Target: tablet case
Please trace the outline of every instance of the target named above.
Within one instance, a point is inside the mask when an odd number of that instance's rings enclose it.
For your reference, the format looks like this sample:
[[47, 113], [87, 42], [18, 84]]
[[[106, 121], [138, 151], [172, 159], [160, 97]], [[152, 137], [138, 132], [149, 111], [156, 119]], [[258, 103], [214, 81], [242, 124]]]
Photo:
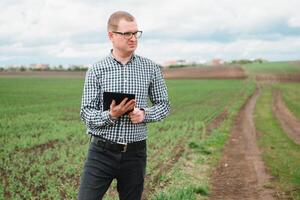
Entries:
[[[103, 95], [103, 110], [105, 111], [110, 109], [110, 106], [112, 102], [112, 100], [115, 100], [116, 104], [117, 105], [121, 103], [123, 99], [125, 99], [127, 96], [128, 100], [126, 101], [130, 101], [131, 99], [135, 99], [135, 94], [120, 93], [116, 92], [104, 92]], [[124, 114], [127, 114], [134, 110], [131, 110]]]

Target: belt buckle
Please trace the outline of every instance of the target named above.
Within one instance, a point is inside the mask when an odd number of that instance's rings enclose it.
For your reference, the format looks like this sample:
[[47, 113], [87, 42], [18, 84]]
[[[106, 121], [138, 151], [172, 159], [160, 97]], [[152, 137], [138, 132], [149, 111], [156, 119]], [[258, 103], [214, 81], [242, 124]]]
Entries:
[[124, 149], [120, 152], [126, 152], [127, 150], [127, 146], [128, 144], [127, 143], [123, 143], [119, 142], [118, 144], [124, 145], [123, 148]]
[[124, 144], [123, 150], [120, 152], [126, 152], [127, 150], [127, 144]]

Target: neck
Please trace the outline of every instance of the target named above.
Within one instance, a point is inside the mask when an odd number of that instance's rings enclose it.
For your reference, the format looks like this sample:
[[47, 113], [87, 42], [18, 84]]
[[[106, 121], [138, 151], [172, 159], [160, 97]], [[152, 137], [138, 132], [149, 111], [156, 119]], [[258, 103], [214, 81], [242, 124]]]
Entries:
[[124, 53], [120, 52], [115, 49], [113, 49], [112, 53], [116, 60], [117, 60], [123, 64], [125, 64], [129, 61], [133, 54], [133, 52], [131, 53]]

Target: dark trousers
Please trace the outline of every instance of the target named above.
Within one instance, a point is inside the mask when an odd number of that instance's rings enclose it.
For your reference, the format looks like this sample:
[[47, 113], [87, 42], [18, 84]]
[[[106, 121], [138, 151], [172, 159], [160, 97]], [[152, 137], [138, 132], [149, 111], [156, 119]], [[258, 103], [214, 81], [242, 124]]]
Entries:
[[113, 179], [117, 179], [117, 191], [118, 191], [120, 200], [140, 200], [142, 195], [144, 185], [144, 181], [146, 165], [146, 146], [144, 149], [128, 152], [116, 152], [105, 149], [91, 142], [89, 148], [88, 155], [84, 166], [83, 173], [81, 177], [80, 187], [78, 197], [79, 200], [101, 200], [108, 189]]

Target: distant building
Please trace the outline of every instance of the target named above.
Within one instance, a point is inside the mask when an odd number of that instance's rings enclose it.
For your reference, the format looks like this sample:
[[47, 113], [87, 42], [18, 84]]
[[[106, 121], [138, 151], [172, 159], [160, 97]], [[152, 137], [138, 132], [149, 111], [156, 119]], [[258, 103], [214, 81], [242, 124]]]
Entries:
[[49, 64], [30, 64], [30, 68], [37, 70], [45, 70], [49, 69]]
[[164, 67], [168, 67], [172, 65], [176, 65], [177, 64], [176, 60], [170, 60], [168, 61], [167, 61], [161, 65]]
[[185, 65], [190, 64], [186, 62], [188, 61], [181, 59], [177, 60], [171, 60], [167, 61], [162, 65], [163, 67], [176, 66]]
[[214, 58], [214, 60], [213, 58], [209, 64], [213, 66], [219, 66], [225, 63], [224, 62], [223, 60], [218, 58]]

